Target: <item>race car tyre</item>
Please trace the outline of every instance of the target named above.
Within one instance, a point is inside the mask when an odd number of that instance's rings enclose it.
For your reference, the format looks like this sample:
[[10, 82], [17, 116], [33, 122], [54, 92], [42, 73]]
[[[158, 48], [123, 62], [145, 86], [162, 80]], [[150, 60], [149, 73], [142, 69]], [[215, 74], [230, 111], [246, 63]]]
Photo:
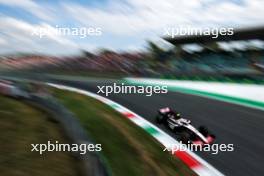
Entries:
[[157, 124], [158, 123], [160, 124], [163, 123], [164, 119], [162, 115], [158, 114], [156, 117]]
[[205, 136], [205, 137], [209, 135], [208, 129], [206, 127], [202, 126], [200, 126], [198, 130], [199, 130], [199, 132]]
[[187, 132], [182, 132], [180, 135], [180, 141], [182, 141], [182, 143], [187, 144], [189, 143], [187, 142], [191, 140], [190, 139], [191, 135]]

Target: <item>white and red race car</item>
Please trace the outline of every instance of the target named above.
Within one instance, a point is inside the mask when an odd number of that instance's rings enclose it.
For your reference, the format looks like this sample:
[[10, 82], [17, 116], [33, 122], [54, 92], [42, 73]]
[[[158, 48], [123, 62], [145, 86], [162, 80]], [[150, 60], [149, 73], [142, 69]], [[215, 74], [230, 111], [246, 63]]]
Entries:
[[215, 141], [215, 136], [209, 133], [209, 132], [206, 127], [202, 126], [201, 126], [197, 129], [192, 125], [190, 120], [181, 117], [180, 113], [173, 111], [171, 108], [167, 107], [158, 110], [158, 114], [156, 118], [157, 122], [157, 123], [166, 125], [167, 126], [173, 131], [177, 134], [179, 135], [179, 140], [183, 142], [183, 143], [202, 144], [200, 145], [207, 144], [211, 144]]

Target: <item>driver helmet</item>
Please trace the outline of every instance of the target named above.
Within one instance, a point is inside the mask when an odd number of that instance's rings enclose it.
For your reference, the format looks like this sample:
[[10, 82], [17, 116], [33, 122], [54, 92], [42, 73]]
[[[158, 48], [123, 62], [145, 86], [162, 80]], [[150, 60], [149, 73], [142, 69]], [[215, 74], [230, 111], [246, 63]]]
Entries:
[[171, 111], [168, 113], [168, 117], [172, 118], [179, 119], [181, 118], [181, 114], [177, 112], [173, 111]]

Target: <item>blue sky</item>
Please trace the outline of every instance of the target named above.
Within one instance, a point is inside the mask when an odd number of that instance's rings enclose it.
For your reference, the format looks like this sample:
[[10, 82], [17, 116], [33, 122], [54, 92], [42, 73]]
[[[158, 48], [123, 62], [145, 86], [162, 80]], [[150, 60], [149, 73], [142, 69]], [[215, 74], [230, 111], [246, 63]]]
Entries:
[[[40, 0], [36, 1], [30, 0], [0, 0], [0, 54], [19, 52], [29, 52], [61, 55], [76, 54], [82, 49], [91, 51], [95, 51], [101, 48], [107, 48], [119, 51], [138, 51], [143, 50], [146, 46], [146, 41], [151, 40], [164, 43], [160, 38], [164, 33], [165, 27], [179, 27], [183, 26], [200, 27], [245, 27], [250, 26], [263, 25], [264, 11], [264, 0], [258, 0], [187, 0], [109, 0]], [[54, 28], [57, 27], [79, 28], [88, 27], [100, 28], [102, 33], [100, 36], [88, 36], [84, 38], [68, 35], [67, 36], [51, 33], [47, 36], [42, 38], [32, 35], [32, 31], [43, 27]]]

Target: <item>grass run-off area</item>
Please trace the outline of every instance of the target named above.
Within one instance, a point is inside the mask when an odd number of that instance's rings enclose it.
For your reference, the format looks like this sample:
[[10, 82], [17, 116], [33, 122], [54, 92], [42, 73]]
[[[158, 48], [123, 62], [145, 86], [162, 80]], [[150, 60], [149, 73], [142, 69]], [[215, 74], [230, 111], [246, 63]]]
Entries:
[[79, 118], [81, 123], [87, 131], [89, 136], [91, 136], [95, 143], [103, 144], [101, 154], [105, 160], [109, 169], [113, 176], [175, 176], [179, 175], [184, 176], [196, 175], [179, 160], [168, 153], [163, 151], [163, 147], [153, 138], [142, 129], [108, 106], [90, 97], [67, 91], [56, 89], [52, 89], [53, 94], [61, 103], [75, 114]]
[[64, 152], [45, 152], [42, 156], [37, 152], [31, 152], [31, 144], [47, 143], [48, 140], [53, 141], [57, 140], [61, 143], [70, 143], [63, 135], [63, 132], [59, 125], [49, 120], [49, 114], [48, 114], [29, 105], [13, 99], [1, 96], [0, 97], [0, 166], [1, 176], [75, 176], [80, 175], [80, 170], [81, 170], [79, 161], [74, 158], [70, 153]]

